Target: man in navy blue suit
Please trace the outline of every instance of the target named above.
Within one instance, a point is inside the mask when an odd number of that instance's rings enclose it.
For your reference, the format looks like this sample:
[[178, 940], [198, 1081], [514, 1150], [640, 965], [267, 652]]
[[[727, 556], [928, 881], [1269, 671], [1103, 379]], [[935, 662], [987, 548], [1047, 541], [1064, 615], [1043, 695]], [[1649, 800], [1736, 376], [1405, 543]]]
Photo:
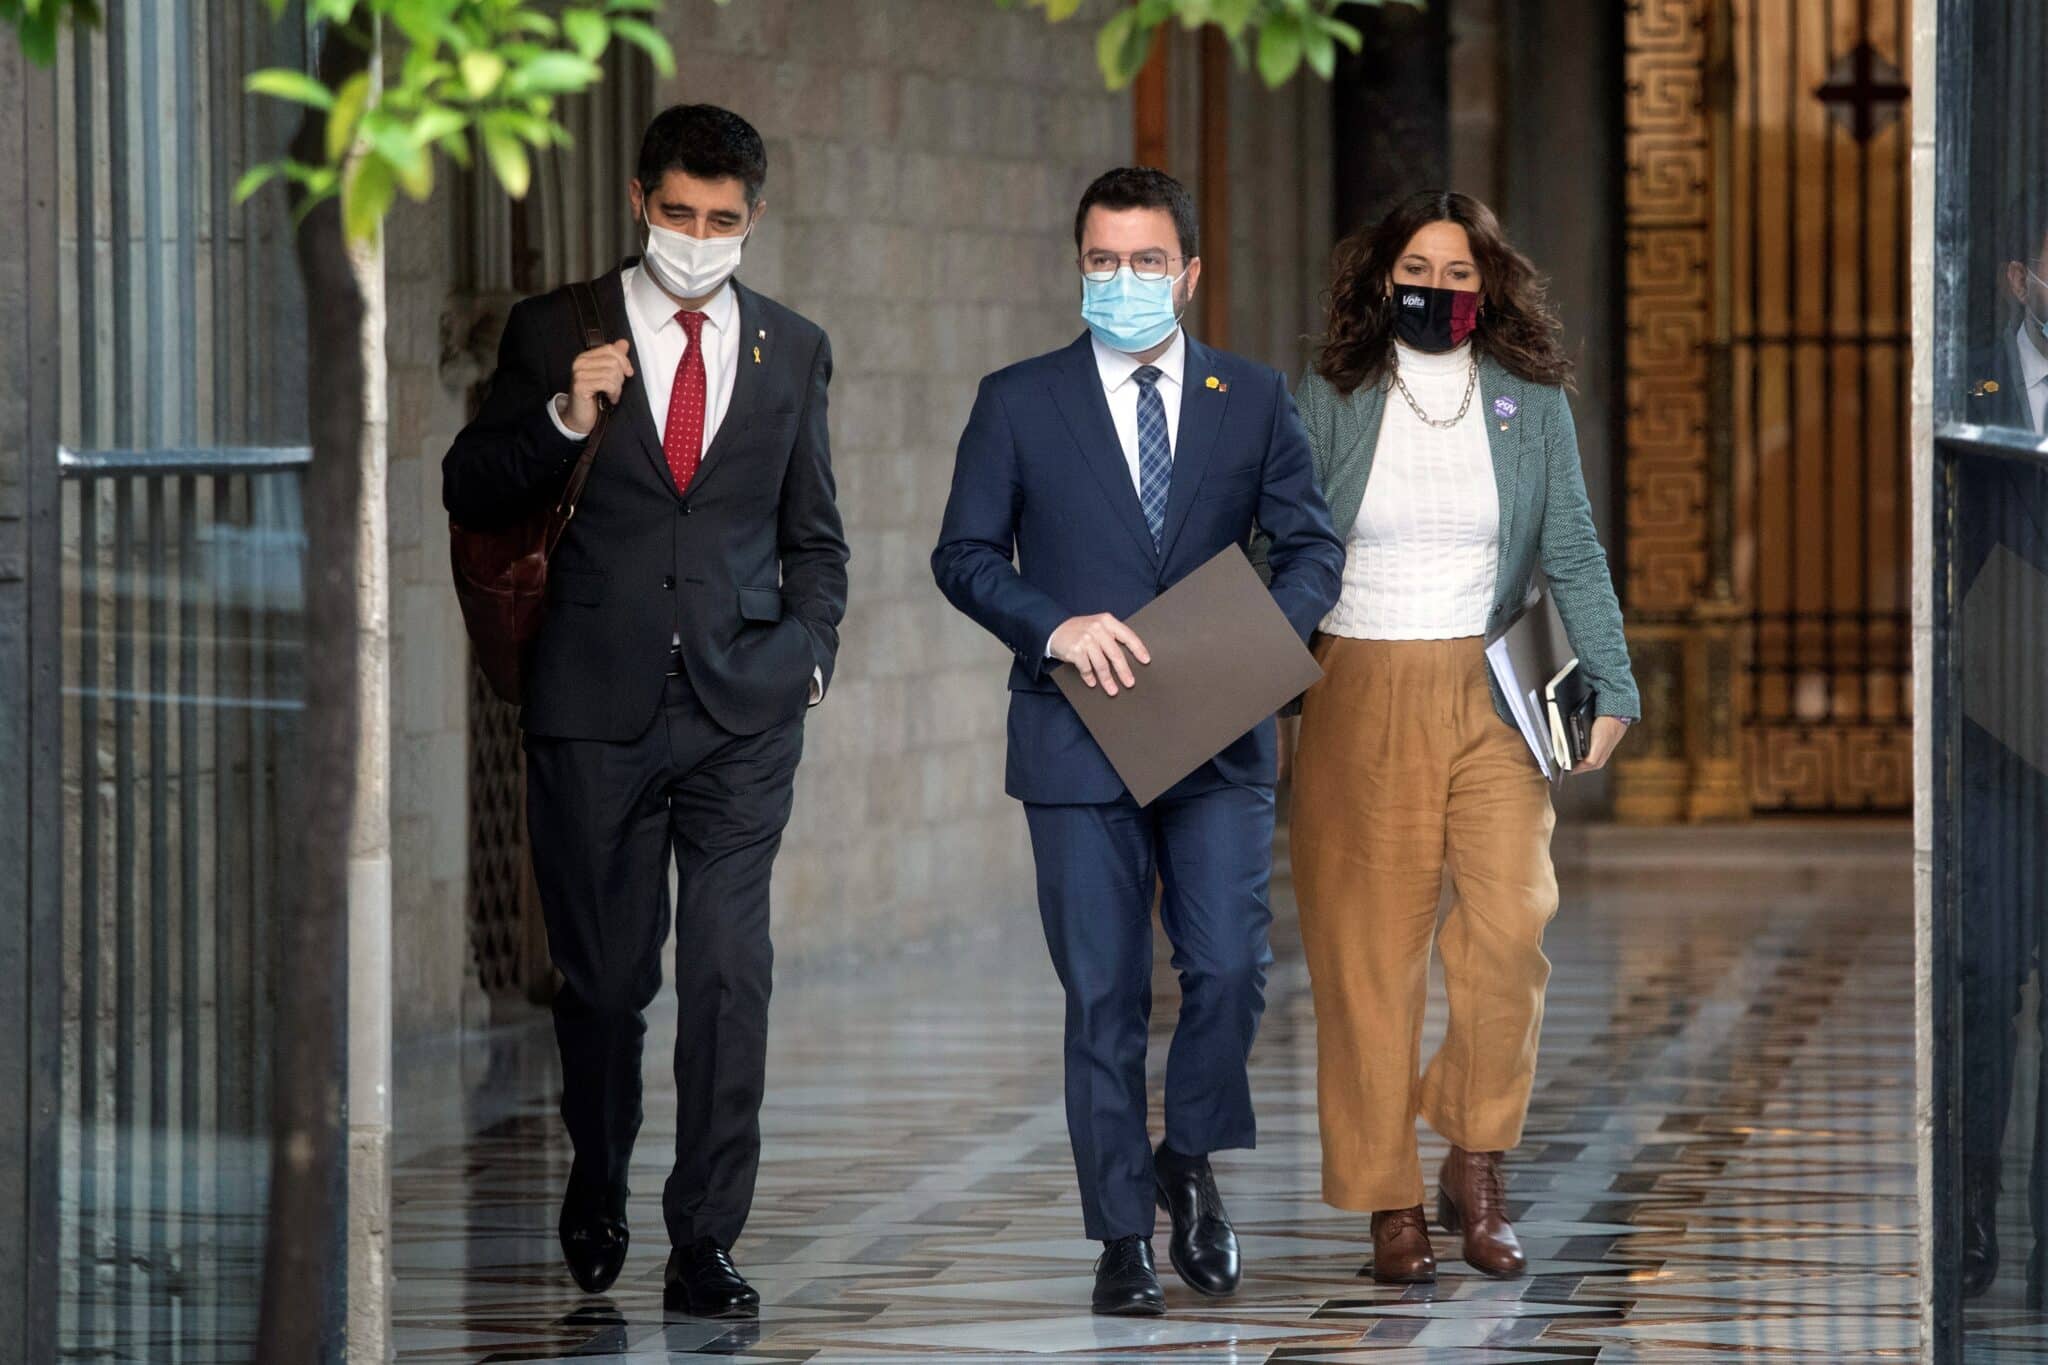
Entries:
[[[1155, 1202], [1173, 1218], [1172, 1263], [1190, 1287], [1211, 1296], [1234, 1292], [1240, 1273], [1237, 1243], [1210, 1170], [1209, 1152], [1255, 1145], [1247, 1061], [1263, 1005], [1276, 752], [1274, 722], [1265, 721], [1147, 807], [1138, 807], [1049, 674], [1062, 663], [1110, 694], [1142, 689], [1146, 647], [1124, 620], [1221, 551], [1247, 543], [1255, 525], [1271, 536], [1272, 595], [1305, 639], [1337, 599], [1344, 553], [1315, 484], [1307, 438], [1279, 373], [1198, 343], [1179, 327], [1200, 276], [1193, 202], [1179, 182], [1153, 169], [1106, 172], [1085, 191], [1074, 224], [1087, 332], [1070, 345], [986, 377], [962, 436], [933, 573], [950, 601], [1013, 650], [1007, 791], [1027, 809], [1044, 930], [1066, 997], [1065, 1100], [1088, 1237], [1104, 1242], [1092, 1303], [1097, 1313], [1155, 1315], [1165, 1308], [1151, 1252]], [[1148, 1139], [1145, 1060], [1151, 996], [1151, 909], [1156, 884], [1183, 996], [1166, 1072], [1165, 1139], [1155, 1154]]]

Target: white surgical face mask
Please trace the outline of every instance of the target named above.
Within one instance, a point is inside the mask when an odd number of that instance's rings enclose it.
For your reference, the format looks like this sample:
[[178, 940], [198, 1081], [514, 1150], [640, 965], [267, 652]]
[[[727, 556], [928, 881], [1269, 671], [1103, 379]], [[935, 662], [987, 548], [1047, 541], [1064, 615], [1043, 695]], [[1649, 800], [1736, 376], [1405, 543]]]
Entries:
[[643, 262], [658, 284], [675, 297], [694, 300], [712, 292], [737, 270], [751, 226], [740, 235], [699, 238], [649, 223]]

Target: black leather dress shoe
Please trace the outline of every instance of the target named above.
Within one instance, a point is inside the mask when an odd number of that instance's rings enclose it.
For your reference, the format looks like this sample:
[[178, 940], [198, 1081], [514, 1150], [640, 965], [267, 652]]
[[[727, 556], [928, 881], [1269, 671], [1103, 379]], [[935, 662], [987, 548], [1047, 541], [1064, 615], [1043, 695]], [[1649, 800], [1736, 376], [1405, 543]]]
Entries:
[[565, 1262], [577, 1285], [588, 1294], [602, 1293], [615, 1282], [626, 1259], [630, 1240], [628, 1224], [623, 1214], [572, 1196], [565, 1199], [558, 1226], [558, 1235]]
[[725, 1249], [709, 1239], [701, 1239], [690, 1247], [672, 1251], [665, 1276], [664, 1310], [704, 1318], [757, 1318], [760, 1304], [758, 1292], [742, 1277]]
[[1106, 1249], [1096, 1263], [1096, 1276], [1091, 1308], [1095, 1314], [1118, 1316], [1158, 1316], [1165, 1312], [1164, 1296], [1158, 1281], [1150, 1240], [1140, 1236], [1131, 1235], [1104, 1243]]
[[1223, 1205], [1207, 1156], [1187, 1157], [1162, 1146], [1155, 1155], [1155, 1180], [1158, 1205], [1171, 1216], [1170, 1261], [1183, 1281], [1198, 1292], [1213, 1298], [1234, 1293], [1242, 1279], [1238, 1242]]

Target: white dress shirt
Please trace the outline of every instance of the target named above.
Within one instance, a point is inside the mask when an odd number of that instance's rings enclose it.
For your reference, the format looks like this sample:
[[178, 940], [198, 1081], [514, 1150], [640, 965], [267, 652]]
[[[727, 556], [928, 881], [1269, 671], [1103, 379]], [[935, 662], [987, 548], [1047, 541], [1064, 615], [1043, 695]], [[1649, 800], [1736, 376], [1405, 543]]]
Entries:
[[2048, 356], [2044, 356], [2029, 334], [2036, 326], [2029, 318], [2022, 323], [2015, 337], [2020, 381], [2030, 408], [2032, 429], [2036, 434], [2048, 433]]
[[[621, 281], [635, 357], [635, 376], [641, 381], [657, 434], [665, 443], [668, 412], [677, 372], [688, 346], [688, 336], [677, 317], [681, 307], [636, 265], [622, 270]], [[741, 342], [736, 293], [728, 280], [701, 308], [706, 323], [700, 335], [700, 348], [706, 373], [706, 408], [701, 453], [708, 451], [729, 407], [738, 370]], [[548, 407], [556, 428], [567, 438], [580, 441], [584, 435], [568, 428], [563, 417], [568, 395], [558, 393]], [[823, 696], [822, 669], [814, 670], [809, 704], [816, 706]]]
[[1113, 349], [1091, 337], [1095, 360], [1119, 442], [1135, 489], [1141, 488], [1138, 428], [1138, 403], [1141, 387], [1134, 377], [1137, 370], [1148, 362], [1162, 372], [1156, 386], [1165, 410], [1169, 455], [1177, 448], [1177, 434], [1186, 351], [1185, 333], [1177, 328], [1166, 350], [1155, 360], [1143, 363], [1133, 356]]
[[[642, 382], [657, 434], [665, 440], [668, 411], [676, 374], [686, 350], [688, 337], [677, 317], [680, 308], [642, 269], [627, 266], [621, 277], [635, 359], [636, 377]], [[706, 375], [706, 409], [702, 449], [708, 451], [729, 407], [738, 368], [741, 341], [736, 295], [730, 282], [723, 285], [701, 309], [706, 321], [700, 340]], [[568, 438], [581, 440], [561, 419], [568, 395], [558, 394], [550, 409], [558, 429]]]

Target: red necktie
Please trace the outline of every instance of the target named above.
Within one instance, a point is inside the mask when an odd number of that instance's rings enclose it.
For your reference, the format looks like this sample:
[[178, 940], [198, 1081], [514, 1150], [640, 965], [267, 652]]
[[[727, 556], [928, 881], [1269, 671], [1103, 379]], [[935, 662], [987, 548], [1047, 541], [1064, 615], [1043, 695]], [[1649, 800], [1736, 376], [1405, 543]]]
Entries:
[[674, 378], [663, 441], [666, 460], [679, 493], [687, 493], [701, 462], [707, 403], [707, 378], [700, 343], [705, 317], [701, 311], [679, 310], [676, 316], [687, 334], [687, 346]]

